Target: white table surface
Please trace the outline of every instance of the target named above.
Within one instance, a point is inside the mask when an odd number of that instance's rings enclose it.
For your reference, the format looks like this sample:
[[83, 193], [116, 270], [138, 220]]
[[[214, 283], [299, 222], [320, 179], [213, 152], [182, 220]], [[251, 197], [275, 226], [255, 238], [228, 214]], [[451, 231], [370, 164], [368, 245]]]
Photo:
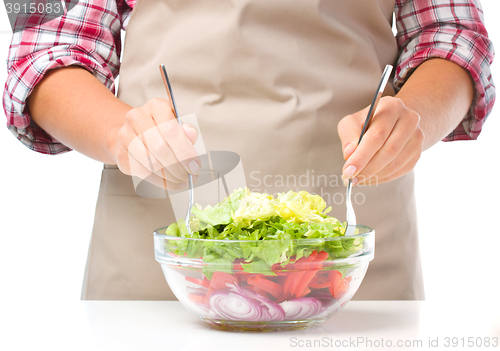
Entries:
[[[16, 318], [5, 321], [8, 325], [1, 328], [5, 333], [0, 339], [0, 350], [117, 350], [122, 351], [135, 350], [194, 350], [198, 351], [213, 350], [263, 351], [268, 350], [308, 350], [313, 349], [338, 350], [500, 350], [500, 306], [478, 300], [475, 305], [451, 303], [435, 303], [412, 301], [352, 301], [334, 317], [316, 327], [300, 331], [263, 333], [239, 333], [214, 330], [191, 314], [178, 302], [168, 301], [77, 301], [37, 306], [37, 315], [30, 315], [29, 310], [21, 311]], [[478, 347], [479, 342], [485, 343], [487, 337], [491, 345], [497, 337], [497, 347]], [[453, 336], [458, 344], [453, 348]], [[467, 347], [467, 342], [474, 342], [473, 346]]]

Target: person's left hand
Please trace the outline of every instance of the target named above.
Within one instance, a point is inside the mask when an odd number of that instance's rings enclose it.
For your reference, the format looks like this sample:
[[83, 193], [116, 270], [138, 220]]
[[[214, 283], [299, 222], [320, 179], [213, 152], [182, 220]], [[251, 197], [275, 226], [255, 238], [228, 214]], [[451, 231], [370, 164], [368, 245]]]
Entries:
[[343, 169], [343, 176], [344, 182], [351, 178], [354, 184], [372, 185], [390, 181], [409, 173], [415, 166], [422, 152], [424, 135], [419, 125], [420, 117], [418, 113], [407, 108], [401, 100], [395, 97], [382, 97], [370, 124], [359, 145], [357, 145], [369, 107], [343, 118], [338, 125], [338, 132], [341, 140], [345, 163]]

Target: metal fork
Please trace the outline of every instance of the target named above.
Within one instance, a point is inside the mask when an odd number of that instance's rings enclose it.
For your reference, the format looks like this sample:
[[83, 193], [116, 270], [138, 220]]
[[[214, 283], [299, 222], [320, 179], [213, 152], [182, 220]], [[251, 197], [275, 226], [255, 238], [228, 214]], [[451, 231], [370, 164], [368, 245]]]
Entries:
[[[168, 94], [172, 103], [177, 121], [182, 127], [182, 123], [177, 112], [176, 106], [171, 86], [165, 66], [160, 64], [160, 70], [163, 80], [165, 86]], [[185, 218], [185, 223], [188, 233], [191, 234], [190, 224], [189, 226], [191, 210], [194, 202], [194, 195], [192, 175], [189, 173], [189, 200], [188, 209]]]
[[[364, 124], [361, 134], [358, 141], [358, 146], [361, 141], [367, 129], [376, 110], [379, 101], [381, 97], [389, 78], [392, 71], [393, 67], [392, 65], [386, 65], [380, 81], [376, 92], [366, 118]], [[356, 227], [356, 218], [354, 210], [351, 199], [352, 187], [352, 179], [349, 179], [346, 191], [346, 200], [347, 214], [346, 219], [347, 221], [345, 234], [346, 236], [354, 234]]]

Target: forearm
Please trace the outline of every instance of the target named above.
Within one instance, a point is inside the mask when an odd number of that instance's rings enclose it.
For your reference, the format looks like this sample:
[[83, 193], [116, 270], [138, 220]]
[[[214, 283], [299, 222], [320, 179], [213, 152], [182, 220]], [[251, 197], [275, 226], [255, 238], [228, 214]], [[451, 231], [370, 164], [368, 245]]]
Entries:
[[133, 108], [118, 99], [100, 82], [88, 71], [79, 67], [74, 66], [50, 71], [37, 86], [28, 99], [29, 112], [34, 122], [55, 138], [62, 143], [83, 154], [94, 159], [105, 163], [116, 164], [115, 156], [116, 132], [124, 123], [126, 113]]
[[413, 73], [396, 96], [404, 103], [406, 107], [420, 114], [420, 127], [424, 133], [423, 150], [427, 149], [441, 140], [458, 126], [471, 105], [474, 95], [474, 85], [467, 71], [453, 62], [437, 58], [422, 63]]

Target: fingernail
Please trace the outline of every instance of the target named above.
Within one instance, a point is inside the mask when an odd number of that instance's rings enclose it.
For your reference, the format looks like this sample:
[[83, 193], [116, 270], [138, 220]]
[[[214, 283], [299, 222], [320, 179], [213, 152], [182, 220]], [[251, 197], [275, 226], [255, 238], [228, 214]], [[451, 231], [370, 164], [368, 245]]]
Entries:
[[195, 139], [196, 141], [198, 134], [198, 133], [196, 129], [190, 126], [185, 126], [185, 128], [187, 128], [193, 131], [195, 135], [194, 141]]
[[359, 182], [358, 178], [356, 177], [355, 176], [352, 180], [352, 184], [355, 185]]
[[344, 149], [343, 153], [344, 155], [344, 159], [347, 160], [350, 156], [354, 150], [356, 146], [350, 143], [349, 144], [348, 143]]
[[344, 178], [350, 179], [356, 172], [357, 168], [355, 166], [351, 165], [344, 170], [343, 174]]
[[189, 127], [195, 134], [195, 139], [196, 139], [198, 135], [198, 131], [194, 128], [193, 127]]
[[194, 160], [190, 162], [188, 166], [191, 174], [196, 175], [199, 173], [200, 169], [200, 168], [199, 164], [195, 161]]

